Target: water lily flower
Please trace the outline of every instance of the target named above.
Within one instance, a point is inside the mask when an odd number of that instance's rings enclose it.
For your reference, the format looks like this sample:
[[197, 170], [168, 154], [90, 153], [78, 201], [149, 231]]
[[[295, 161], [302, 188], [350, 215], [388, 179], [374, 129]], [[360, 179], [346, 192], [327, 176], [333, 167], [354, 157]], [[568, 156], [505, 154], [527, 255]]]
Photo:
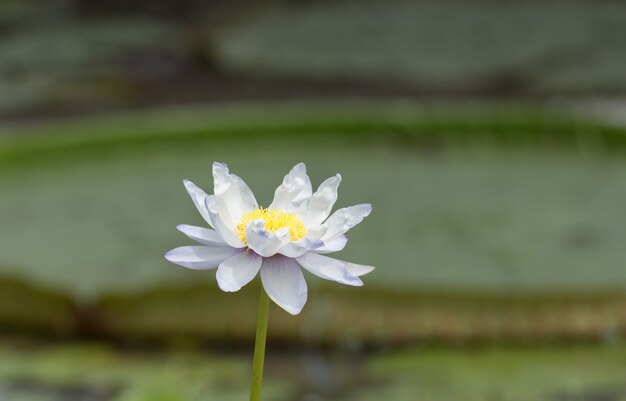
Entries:
[[360, 277], [372, 271], [374, 267], [343, 261], [324, 255], [342, 250], [347, 244], [346, 232], [358, 224], [372, 212], [371, 204], [361, 204], [340, 209], [329, 215], [337, 199], [337, 190], [342, 177], [338, 174], [326, 179], [314, 193], [304, 163], [297, 164], [285, 177], [276, 190], [272, 203], [266, 209], [259, 206], [252, 191], [240, 177], [230, 172], [226, 164], [215, 162], [213, 166], [214, 194], [210, 196], [190, 181], [184, 180], [184, 185], [199, 212], [212, 229], [187, 225], [177, 225], [178, 230], [201, 245], [180, 247], [167, 252], [165, 257], [168, 261], [190, 269], [199, 270], [217, 268], [216, 277], [220, 289], [229, 292], [238, 291], [260, 273], [262, 284], [269, 298], [288, 312], [295, 315], [300, 313], [307, 300], [307, 285], [300, 267], [321, 278], [352, 286], [363, 286]]

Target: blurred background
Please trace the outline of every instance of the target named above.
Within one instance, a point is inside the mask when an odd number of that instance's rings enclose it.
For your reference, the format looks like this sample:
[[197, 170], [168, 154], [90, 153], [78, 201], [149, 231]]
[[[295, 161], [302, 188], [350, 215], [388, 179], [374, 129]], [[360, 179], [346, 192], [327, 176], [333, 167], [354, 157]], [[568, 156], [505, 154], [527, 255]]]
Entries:
[[0, 401], [190, 401], [247, 399], [259, 284], [257, 280], [235, 295], [219, 292], [212, 271], [194, 272], [166, 263], [163, 252], [190, 242], [174, 229], [178, 223], [204, 225], [180, 182], [186, 177], [212, 193], [211, 162], [222, 161], [248, 182], [262, 205], [268, 205], [284, 174], [297, 162], [305, 161], [315, 186], [338, 171], [344, 176], [337, 207], [371, 201], [375, 212], [350, 233], [350, 242], [339, 258], [377, 266], [362, 288], [348, 288], [307, 275], [310, 298], [302, 314], [294, 318], [273, 305], [270, 318], [265, 393], [267, 401], [380, 400], [485, 400], [626, 401], [626, 64], [626, 2], [605, 0], [505, 1], [477, 0], [446, 1], [200, 0], [1, 0], [0, 5]]

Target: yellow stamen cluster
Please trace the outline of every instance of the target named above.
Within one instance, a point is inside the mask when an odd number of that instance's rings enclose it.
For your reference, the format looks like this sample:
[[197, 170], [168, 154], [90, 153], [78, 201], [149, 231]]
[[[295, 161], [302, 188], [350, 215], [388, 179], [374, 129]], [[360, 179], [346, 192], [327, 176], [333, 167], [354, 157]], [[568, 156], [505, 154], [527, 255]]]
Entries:
[[263, 219], [265, 223], [265, 229], [269, 232], [274, 232], [288, 226], [292, 242], [303, 238], [306, 234], [306, 228], [298, 216], [292, 213], [279, 210], [274, 210], [259, 208], [245, 214], [237, 226], [237, 236], [247, 245], [245, 228], [248, 223], [254, 220]]

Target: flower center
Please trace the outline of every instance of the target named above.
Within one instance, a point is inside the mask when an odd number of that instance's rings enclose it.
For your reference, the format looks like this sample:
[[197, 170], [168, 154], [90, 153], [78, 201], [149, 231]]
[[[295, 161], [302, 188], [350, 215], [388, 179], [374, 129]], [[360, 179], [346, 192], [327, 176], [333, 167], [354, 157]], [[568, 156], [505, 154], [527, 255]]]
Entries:
[[247, 244], [245, 230], [247, 223], [254, 220], [263, 219], [265, 223], [265, 229], [269, 232], [274, 232], [283, 228], [288, 227], [292, 242], [298, 240], [304, 237], [307, 231], [306, 228], [299, 217], [295, 214], [279, 210], [274, 210], [259, 208], [245, 214], [237, 226], [237, 234], [240, 239]]

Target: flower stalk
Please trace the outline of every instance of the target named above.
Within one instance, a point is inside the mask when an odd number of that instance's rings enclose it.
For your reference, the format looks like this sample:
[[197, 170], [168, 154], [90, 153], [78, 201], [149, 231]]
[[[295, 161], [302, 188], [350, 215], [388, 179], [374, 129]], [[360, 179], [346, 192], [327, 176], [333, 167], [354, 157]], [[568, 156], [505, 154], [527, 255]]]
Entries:
[[266, 341], [270, 303], [269, 298], [263, 287], [261, 285], [258, 311], [255, 346], [254, 351], [252, 377], [250, 392], [250, 401], [260, 401], [261, 397]]

